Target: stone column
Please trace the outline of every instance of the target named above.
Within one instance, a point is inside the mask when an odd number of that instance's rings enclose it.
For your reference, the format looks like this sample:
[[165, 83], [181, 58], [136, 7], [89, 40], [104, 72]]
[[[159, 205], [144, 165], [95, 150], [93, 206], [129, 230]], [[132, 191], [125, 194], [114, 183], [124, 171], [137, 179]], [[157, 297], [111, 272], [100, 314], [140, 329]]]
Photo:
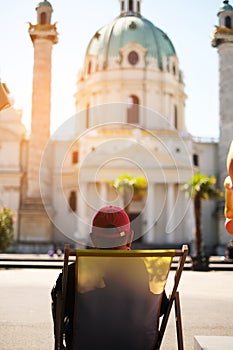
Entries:
[[[218, 13], [219, 17], [220, 26], [216, 27], [212, 42], [212, 46], [217, 47], [218, 48], [219, 62], [219, 101], [220, 123], [220, 134], [218, 152], [218, 167], [219, 171], [218, 184], [220, 188], [224, 191], [224, 187], [223, 185], [225, 177], [227, 176], [226, 161], [228, 150], [233, 137], [232, 131], [233, 127], [233, 109], [232, 109], [233, 93], [233, 28], [227, 28], [225, 25], [225, 20], [227, 16], [232, 16], [233, 10], [228, 5], [227, 9], [223, 9]], [[223, 198], [219, 206], [218, 216], [219, 220], [219, 234], [218, 232], [220, 246], [222, 246], [222, 251], [218, 251], [219, 254], [224, 254], [224, 252], [226, 245], [230, 239], [229, 234], [226, 232], [224, 224], [225, 220], [224, 215], [224, 200]]]
[[[31, 131], [28, 153], [27, 186], [26, 194], [23, 199], [21, 207], [20, 218], [20, 240], [36, 243], [39, 242], [51, 242], [53, 238], [53, 226], [51, 220], [53, 214], [52, 203], [52, 179], [51, 168], [52, 160], [46, 150], [46, 157], [44, 154], [45, 148], [50, 137], [50, 110], [51, 88], [51, 60], [53, 44], [56, 44], [58, 35], [56, 29], [56, 25], [50, 23], [52, 8], [50, 2], [42, 2], [36, 7], [38, 23], [34, 25], [29, 24], [29, 32], [34, 48], [33, 86], [32, 87], [32, 108]], [[47, 204], [45, 209], [41, 197], [40, 188], [43, 192], [43, 198]], [[43, 170], [40, 178], [40, 173], [41, 161], [43, 164]]]
[[165, 226], [166, 242], [169, 243], [174, 243], [174, 227], [173, 212], [175, 204], [175, 197], [174, 184], [170, 184], [172, 183], [168, 184], [167, 185], [167, 189], [166, 208], [166, 228]]
[[86, 198], [87, 200], [87, 185], [89, 185], [85, 182], [80, 182], [79, 184], [79, 188], [77, 192], [77, 231], [75, 237], [78, 243], [79, 242], [87, 243], [90, 231], [91, 231], [90, 223], [90, 219], [88, 218], [87, 209]]
[[[51, 52], [53, 43], [49, 40], [41, 38], [34, 41], [34, 59], [33, 82], [32, 107], [31, 134], [29, 144], [28, 167], [28, 185], [27, 196], [30, 198], [39, 198], [40, 194], [39, 179], [40, 165], [44, 150], [50, 136], [50, 112], [51, 78]], [[42, 177], [41, 181], [46, 181]]]
[[145, 210], [146, 232], [146, 234], [145, 239], [146, 243], [150, 244], [155, 242], [155, 216], [155, 210], [156, 206], [155, 199], [155, 185], [154, 183], [150, 183], [148, 187], [147, 198], [147, 200]]

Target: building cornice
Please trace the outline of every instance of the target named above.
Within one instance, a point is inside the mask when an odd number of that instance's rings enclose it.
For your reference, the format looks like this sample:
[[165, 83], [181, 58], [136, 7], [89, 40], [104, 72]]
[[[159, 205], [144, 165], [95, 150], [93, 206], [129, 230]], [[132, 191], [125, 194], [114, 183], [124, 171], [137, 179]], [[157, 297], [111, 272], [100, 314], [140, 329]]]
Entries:
[[56, 44], [58, 41], [58, 34], [56, 26], [56, 23], [52, 24], [36, 24], [34, 25], [29, 22], [29, 27], [28, 31], [30, 35], [32, 42], [37, 39], [40, 38], [49, 40], [54, 44]]
[[224, 26], [215, 26], [215, 29], [214, 34], [212, 40], [212, 45], [213, 47], [217, 47], [219, 44], [227, 42], [232, 42], [233, 44], [233, 28], [228, 28]]

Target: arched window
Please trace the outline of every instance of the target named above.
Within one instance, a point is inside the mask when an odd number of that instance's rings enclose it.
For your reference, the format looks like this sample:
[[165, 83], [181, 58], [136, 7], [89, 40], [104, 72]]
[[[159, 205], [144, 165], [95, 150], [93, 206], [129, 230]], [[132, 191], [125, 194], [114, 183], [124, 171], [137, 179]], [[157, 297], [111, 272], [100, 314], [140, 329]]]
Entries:
[[138, 124], [139, 122], [139, 98], [135, 95], [130, 95], [128, 101], [128, 106], [129, 104], [127, 111], [127, 122], [129, 123]]
[[77, 198], [76, 191], [71, 191], [70, 194], [69, 199], [69, 203], [70, 209], [74, 212], [76, 212], [77, 206]]
[[40, 24], [46, 24], [47, 17], [45, 12], [42, 12], [40, 16]]
[[174, 126], [177, 130], [178, 128], [178, 110], [176, 104], [174, 107]]
[[129, 11], [133, 11], [133, 0], [129, 0]]
[[177, 65], [173, 64], [173, 74], [176, 75], [176, 66]]
[[89, 62], [88, 65], [88, 74], [91, 74], [92, 65], [90, 60]]
[[193, 154], [193, 165], [195, 166], [199, 166], [199, 156], [197, 154]]
[[231, 17], [227, 16], [225, 19], [225, 26], [228, 28], [232, 28]]
[[79, 160], [79, 156], [78, 151], [73, 151], [72, 154], [72, 164], [77, 164]]
[[137, 1], [137, 12], [140, 13], [140, 1]]

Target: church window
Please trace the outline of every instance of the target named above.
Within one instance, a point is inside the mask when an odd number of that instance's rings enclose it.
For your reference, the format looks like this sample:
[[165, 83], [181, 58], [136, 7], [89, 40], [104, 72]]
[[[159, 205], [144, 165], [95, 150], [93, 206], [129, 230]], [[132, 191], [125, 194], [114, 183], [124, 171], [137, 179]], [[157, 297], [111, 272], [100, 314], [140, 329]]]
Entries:
[[176, 67], [174, 63], [173, 66], [173, 74], [176, 75]]
[[131, 51], [128, 55], [128, 60], [131, 65], [136, 65], [138, 63], [139, 59], [139, 57], [136, 51]]
[[225, 19], [225, 26], [228, 28], [232, 28], [232, 24], [231, 17], [227, 16]]
[[139, 122], [139, 98], [135, 95], [130, 95], [128, 101], [128, 106], [129, 104], [127, 111], [127, 122], [129, 123], [138, 124]]
[[137, 1], [137, 12], [140, 13], [140, 1]]
[[46, 24], [46, 18], [47, 20], [46, 16], [47, 17], [45, 12], [42, 12], [40, 16], [40, 24]]
[[129, 0], [129, 11], [133, 11], [133, 0]]
[[195, 166], [199, 166], [199, 156], [197, 154], [193, 154], [193, 165]]
[[123, 12], [125, 10], [124, 7], [124, 1], [122, 1], [121, 4], [121, 11]]
[[77, 198], [76, 191], [71, 191], [69, 197], [69, 203], [70, 209], [74, 212], [76, 212], [77, 206]]
[[89, 62], [88, 65], [88, 74], [91, 74], [92, 65], [90, 60]]
[[176, 104], [174, 107], [174, 126], [177, 130], [178, 128], [178, 110]]
[[79, 160], [79, 156], [78, 151], [73, 151], [72, 154], [72, 164], [77, 164]]

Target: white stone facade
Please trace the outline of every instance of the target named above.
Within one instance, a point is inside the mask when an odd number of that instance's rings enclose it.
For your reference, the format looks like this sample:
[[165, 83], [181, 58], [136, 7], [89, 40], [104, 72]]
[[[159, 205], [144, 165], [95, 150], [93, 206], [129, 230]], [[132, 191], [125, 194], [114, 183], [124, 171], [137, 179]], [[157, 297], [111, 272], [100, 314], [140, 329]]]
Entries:
[[26, 131], [21, 121], [22, 114], [20, 110], [17, 110], [12, 107], [0, 111], [0, 205], [9, 207], [13, 210], [15, 218], [15, 230], [16, 234], [15, 239], [18, 239], [18, 226], [19, 218], [18, 216], [20, 208], [21, 189], [23, 174], [21, 160], [22, 162], [23, 143], [26, 136]]
[[[41, 30], [41, 22], [44, 9], [38, 8], [38, 24], [34, 26], [30, 24], [29, 32], [34, 44], [34, 70], [32, 112], [32, 130], [30, 141], [26, 139], [25, 130], [21, 122], [21, 114], [12, 108], [0, 111], [0, 183], [1, 201], [15, 210], [17, 218], [16, 225], [16, 237], [19, 242], [62, 245], [66, 242], [83, 245], [90, 243], [88, 237], [92, 215], [101, 207], [108, 204], [123, 205], [123, 198], [113, 189], [112, 182], [123, 173], [135, 176], [146, 176], [149, 190], [143, 198], [134, 198], [129, 207], [133, 227], [140, 242], [152, 246], [179, 246], [185, 243], [192, 243], [194, 226], [192, 202], [188, 199], [183, 190], [183, 186], [197, 170], [209, 175], [220, 176], [220, 184], [225, 175], [225, 159], [229, 143], [232, 139], [232, 110], [231, 106], [233, 86], [233, 45], [228, 32], [227, 41], [224, 33], [217, 34], [215, 39], [222, 40], [221, 44], [217, 43], [220, 61], [220, 113], [221, 119], [219, 148], [216, 142], [193, 141], [186, 129], [185, 120], [185, 103], [186, 97], [182, 75], [177, 55], [173, 54], [159, 62], [153, 55], [149, 55], [146, 47], [136, 41], [132, 41], [122, 46], [117, 54], [108, 57], [107, 65], [102, 56], [86, 55], [83, 69], [79, 72], [75, 100], [77, 114], [70, 125], [74, 126], [73, 137], [64, 137], [51, 140], [46, 150], [44, 149], [49, 136], [50, 113], [51, 53], [53, 43], [57, 43], [57, 34], [55, 25], [50, 25], [51, 9], [48, 10], [49, 27]], [[203, 204], [203, 227], [205, 245], [213, 249], [218, 244], [226, 244], [229, 237], [216, 226], [220, 216], [216, 209], [216, 201]], [[132, 12], [139, 16], [140, 1], [134, 0]], [[126, 16], [128, 1], [121, 0], [122, 12]], [[129, 61], [132, 52], [137, 55], [136, 61]], [[42, 212], [40, 193], [46, 210]], [[43, 181], [39, 184], [39, 171]], [[23, 210], [24, 220], [19, 221]], [[220, 14], [220, 26], [224, 19]], [[40, 165], [42, 152], [44, 157]]]

